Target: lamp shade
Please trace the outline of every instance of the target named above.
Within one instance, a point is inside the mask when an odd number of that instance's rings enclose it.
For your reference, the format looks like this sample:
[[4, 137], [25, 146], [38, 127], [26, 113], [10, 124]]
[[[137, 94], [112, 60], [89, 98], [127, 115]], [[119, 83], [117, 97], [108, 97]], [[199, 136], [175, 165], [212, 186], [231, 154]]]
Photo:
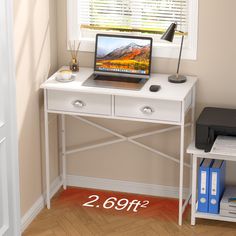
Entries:
[[177, 27], [177, 24], [176, 23], [172, 23], [166, 31], [162, 36], [161, 39], [171, 42], [172, 42], [174, 37], [175, 31]]

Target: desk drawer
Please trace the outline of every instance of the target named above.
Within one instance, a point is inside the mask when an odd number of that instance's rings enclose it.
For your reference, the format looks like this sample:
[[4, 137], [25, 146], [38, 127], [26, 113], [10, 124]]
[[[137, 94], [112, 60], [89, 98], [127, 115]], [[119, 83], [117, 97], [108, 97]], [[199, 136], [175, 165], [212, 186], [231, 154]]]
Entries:
[[111, 115], [111, 96], [109, 95], [94, 94], [75, 92], [71, 92], [57, 91], [49, 90], [48, 93], [48, 109], [51, 110], [55, 110], [69, 112], [84, 113], [102, 115]]
[[116, 116], [127, 117], [131, 117], [143, 119], [150, 119], [164, 121], [180, 122], [181, 118], [181, 102], [162, 100], [155, 99], [135, 98], [119, 96], [115, 96], [115, 114]]

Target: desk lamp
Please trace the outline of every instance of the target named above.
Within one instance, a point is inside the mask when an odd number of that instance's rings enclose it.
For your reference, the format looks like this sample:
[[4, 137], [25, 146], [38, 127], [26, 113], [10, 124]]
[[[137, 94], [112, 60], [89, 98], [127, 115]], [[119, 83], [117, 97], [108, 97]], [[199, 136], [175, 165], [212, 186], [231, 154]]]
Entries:
[[180, 75], [179, 72], [181, 58], [183, 45], [184, 37], [184, 32], [176, 30], [177, 28], [177, 23], [172, 23], [163, 35], [162, 35], [161, 39], [171, 42], [173, 42], [173, 40], [175, 32], [176, 32], [180, 33], [182, 37], [181, 41], [181, 45], [179, 54], [178, 65], [176, 74], [172, 75], [168, 77], [168, 81], [174, 83], [182, 83], [186, 82], [187, 79], [186, 76]]

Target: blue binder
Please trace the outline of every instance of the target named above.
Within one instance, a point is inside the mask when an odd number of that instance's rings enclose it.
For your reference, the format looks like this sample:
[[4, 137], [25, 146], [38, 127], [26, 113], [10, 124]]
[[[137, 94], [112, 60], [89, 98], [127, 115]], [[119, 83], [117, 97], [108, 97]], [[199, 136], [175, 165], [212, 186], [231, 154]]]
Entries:
[[208, 212], [209, 204], [208, 205], [209, 191], [210, 172], [210, 167], [212, 166], [213, 160], [211, 159], [203, 159], [203, 161], [201, 162], [198, 174], [199, 175], [198, 178], [198, 211], [201, 212]]
[[219, 213], [220, 203], [222, 196], [224, 192], [225, 186], [225, 175], [226, 161], [220, 160], [215, 160], [211, 168], [210, 169], [210, 182], [209, 201], [209, 213], [217, 214]]

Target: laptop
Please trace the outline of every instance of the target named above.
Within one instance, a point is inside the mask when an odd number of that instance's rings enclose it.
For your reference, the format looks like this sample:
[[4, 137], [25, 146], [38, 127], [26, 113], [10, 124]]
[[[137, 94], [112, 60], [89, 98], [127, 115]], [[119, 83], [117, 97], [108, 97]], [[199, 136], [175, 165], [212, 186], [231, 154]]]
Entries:
[[143, 37], [116, 35], [101, 34], [97, 34], [96, 37], [95, 54], [94, 67], [94, 71], [92, 75], [83, 83], [83, 86], [95, 87], [114, 88], [123, 89], [140, 90], [146, 82], [150, 77], [151, 64], [152, 44], [152, 37]]

